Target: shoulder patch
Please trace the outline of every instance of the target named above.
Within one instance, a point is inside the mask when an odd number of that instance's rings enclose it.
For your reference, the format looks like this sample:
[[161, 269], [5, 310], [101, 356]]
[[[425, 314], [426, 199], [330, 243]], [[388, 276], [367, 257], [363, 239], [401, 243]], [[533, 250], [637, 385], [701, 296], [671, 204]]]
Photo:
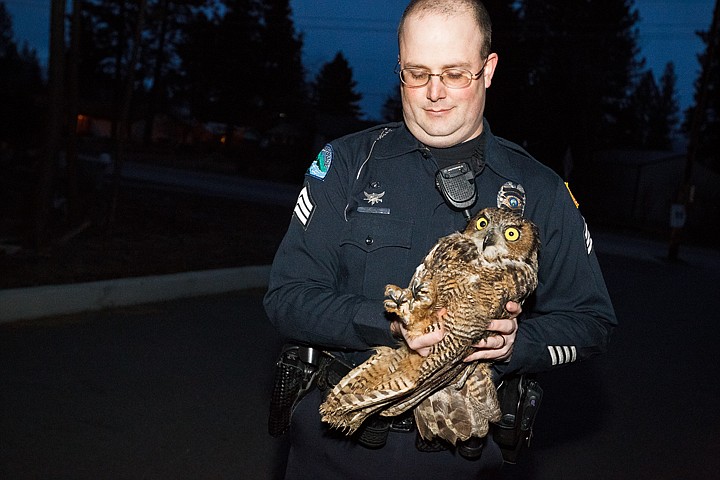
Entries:
[[309, 224], [315, 209], [315, 205], [310, 194], [309, 186], [307, 183], [300, 192], [293, 211], [293, 215], [300, 223], [305, 231]]
[[333, 154], [333, 147], [328, 143], [319, 153], [307, 171], [307, 174], [320, 180], [324, 180], [325, 177], [331, 166]]

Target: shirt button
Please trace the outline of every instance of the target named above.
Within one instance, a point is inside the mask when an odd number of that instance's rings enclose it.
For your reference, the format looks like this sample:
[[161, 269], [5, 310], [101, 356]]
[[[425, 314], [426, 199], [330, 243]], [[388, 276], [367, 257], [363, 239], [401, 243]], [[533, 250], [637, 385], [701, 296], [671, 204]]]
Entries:
[[372, 245], [374, 241], [372, 237], [373, 236], [368, 236], [365, 240], [366, 245]]
[[381, 186], [380, 182], [376, 181], [374, 181], [370, 183], [371, 188], [376, 189], [380, 188]]

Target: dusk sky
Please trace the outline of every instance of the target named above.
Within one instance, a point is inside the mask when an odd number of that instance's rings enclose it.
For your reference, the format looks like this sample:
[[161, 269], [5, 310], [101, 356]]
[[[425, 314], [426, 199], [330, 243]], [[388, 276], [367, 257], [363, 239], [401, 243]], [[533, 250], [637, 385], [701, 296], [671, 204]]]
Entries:
[[[333, 59], [340, 50], [348, 59], [358, 85], [357, 89], [363, 95], [362, 108], [367, 118], [379, 118], [382, 104], [397, 85], [397, 79], [393, 72], [397, 56], [396, 27], [407, 0], [355, 0], [351, 1], [329, 0], [291, 0], [296, 29], [304, 34], [304, 63], [310, 76], [314, 77], [323, 64]], [[693, 85], [701, 70], [696, 56], [704, 46], [694, 32], [709, 29], [714, 5], [714, 0], [635, 0], [634, 4], [640, 14], [639, 37], [640, 56], [647, 58], [647, 66], [653, 70], [657, 78], [661, 75], [667, 62], [674, 61], [677, 78], [678, 95], [681, 109], [685, 109], [692, 103]], [[42, 63], [47, 63], [50, 5], [50, 0], [4, 0], [12, 17], [16, 41], [21, 44], [26, 41], [36, 50]], [[501, 59], [498, 68], [502, 68], [502, 52], [498, 52]]]

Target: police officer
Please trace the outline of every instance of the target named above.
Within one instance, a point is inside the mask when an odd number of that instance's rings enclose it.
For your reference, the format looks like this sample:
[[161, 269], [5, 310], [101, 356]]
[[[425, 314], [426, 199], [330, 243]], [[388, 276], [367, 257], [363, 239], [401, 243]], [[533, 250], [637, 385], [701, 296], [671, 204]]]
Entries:
[[[492, 320], [489, 329], [499, 334], [480, 342], [467, 360], [493, 361], [497, 382], [506, 375], [544, 371], [603, 352], [616, 321], [588, 230], [567, 188], [560, 178], [516, 145], [494, 136], [483, 116], [486, 90], [491, 84], [499, 56], [490, 52], [491, 24], [483, 4], [474, 0], [413, 0], [406, 9], [399, 25], [399, 68], [404, 122], [383, 125], [338, 139], [325, 146], [309, 168], [287, 232], [273, 263], [265, 305], [270, 321], [285, 337], [326, 350], [353, 366], [363, 362], [377, 345], [396, 345], [404, 330], [384, 313], [383, 298], [385, 284], [407, 284], [416, 267], [439, 237], [465, 228], [464, 214], [448, 205], [435, 186], [435, 175], [440, 168], [466, 161], [474, 171], [477, 197], [472, 213], [484, 207], [511, 204], [539, 227], [541, 244], [538, 290], [523, 306], [507, 304], [512, 318]], [[479, 459], [466, 460], [453, 448], [428, 453], [417, 449], [415, 432], [391, 428], [383, 447], [371, 450], [322, 423], [317, 410], [325, 394], [315, 388], [296, 406], [290, 427], [291, 445], [285, 478], [490, 478], [504, 463], [499, 449], [489, 434]], [[440, 331], [415, 339], [409, 346], [422, 354], [444, 334]]]

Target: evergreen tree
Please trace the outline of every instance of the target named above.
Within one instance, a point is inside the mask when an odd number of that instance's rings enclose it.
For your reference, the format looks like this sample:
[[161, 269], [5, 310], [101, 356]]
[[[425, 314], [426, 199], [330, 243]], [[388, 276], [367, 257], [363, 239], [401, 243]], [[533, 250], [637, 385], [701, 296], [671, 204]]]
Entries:
[[677, 79], [673, 62], [668, 62], [660, 80], [660, 84], [659, 113], [661, 117], [660, 130], [660, 138], [665, 141], [667, 148], [672, 148], [672, 140], [676, 133], [679, 120], [678, 114], [679, 112], [679, 106], [676, 87]]
[[576, 160], [584, 158], [597, 148], [617, 145], [624, 129], [620, 123], [637, 72], [642, 64], [637, 58], [637, 12], [632, 10], [628, 0], [588, 0], [580, 2], [567, 2], [560, 0], [522, 0], [520, 13], [521, 33], [531, 68], [527, 75], [528, 91], [524, 99], [528, 106], [518, 118], [533, 125], [528, 130], [528, 142], [531, 150], [543, 161], [559, 171], [561, 158], [569, 146]]
[[183, 43], [179, 50], [185, 72], [186, 95], [193, 114], [201, 120], [225, 122], [229, 125], [256, 125], [264, 110], [263, 90], [265, 78], [262, 40], [263, 4], [260, 0], [240, 0], [226, 3], [225, 7], [209, 12], [201, 11], [187, 29]]
[[14, 34], [12, 24], [12, 19], [7, 10], [4, 2], [0, 2], [0, 58], [7, 58], [10, 56], [17, 54], [17, 46], [14, 40]]
[[485, 113], [493, 131], [501, 136], [522, 142], [532, 125], [525, 121], [528, 116], [528, 94], [527, 82], [530, 70], [535, 63], [535, 59], [530, 55], [522, 34], [517, 0], [486, 0], [484, 2], [492, 21], [492, 40], [490, 51], [498, 54], [499, 62], [491, 86], [488, 91]]
[[197, 9], [205, 4], [205, 0], [184, 0], [180, 1], [164, 0], [149, 2], [145, 40], [144, 84], [149, 90], [146, 104], [146, 123], [145, 140], [149, 142], [153, 127], [155, 115], [159, 113], [167, 113], [177, 106], [178, 81], [182, 74], [179, 69], [181, 64], [177, 50], [178, 46], [181, 42], [183, 29], [193, 19]]
[[709, 31], [697, 33], [706, 46], [706, 50], [697, 57], [703, 68], [701, 74], [695, 82], [694, 105], [687, 109], [685, 113], [685, 120], [681, 128], [689, 135], [691, 131], [693, 118], [700, 102], [703, 75], [707, 75], [707, 88], [705, 100], [705, 108], [698, 115], [697, 161], [703, 163], [715, 171], [720, 173], [720, 54], [720, 35], [711, 36]]
[[323, 65], [315, 80], [315, 104], [318, 112], [346, 116], [356, 119], [360, 117], [360, 109], [359, 105], [362, 95], [356, 92], [356, 82], [353, 78], [353, 72], [342, 52], [338, 52], [333, 60]]
[[651, 70], [647, 70], [641, 77], [635, 89], [629, 99], [627, 109], [631, 120], [627, 122], [625, 144], [626, 146], [644, 149], [666, 149], [670, 147], [670, 141], [663, 124], [665, 119], [662, 118], [661, 107], [661, 94]]
[[266, 0], [264, 12], [264, 28], [262, 32], [262, 40], [264, 56], [264, 86], [263, 97], [267, 110], [275, 114], [281, 114], [291, 117], [301, 117], [307, 106], [307, 90], [305, 84], [305, 74], [302, 62], [302, 36], [296, 33], [292, 19], [289, 0]]
[[45, 86], [36, 52], [25, 44], [19, 50], [14, 37], [12, 19], [7, 11], [4, 2], [0, 2], [0, 143], [6, 143], [16, 148], [35, 147], [40, 144], [40, 137], [44, 110], [43, 95], [45, 91]]
[[387, 96], [382, 108], [382, 120], [385, 122], [392, 122], [401, 121], [403, 118], [402, 102], [399, 90], [395, 89], [394, 93]]

